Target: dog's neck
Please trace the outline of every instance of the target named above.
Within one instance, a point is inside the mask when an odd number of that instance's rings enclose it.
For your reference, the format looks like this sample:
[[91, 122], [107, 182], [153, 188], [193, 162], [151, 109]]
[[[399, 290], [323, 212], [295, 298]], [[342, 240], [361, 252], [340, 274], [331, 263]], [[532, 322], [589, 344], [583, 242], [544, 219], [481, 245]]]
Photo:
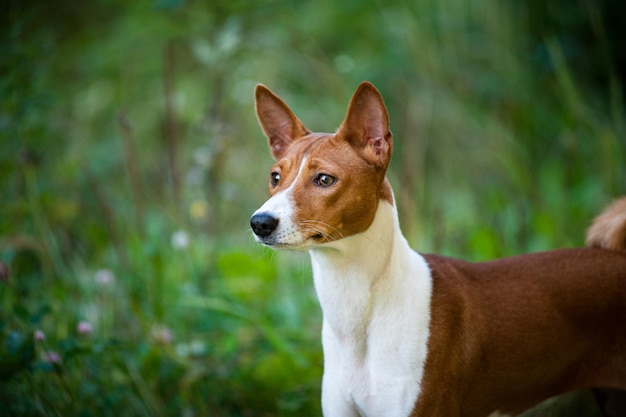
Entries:
[[423, 263], [424, 276], [428, 284], [427, 293], [430, 288], [428, 269], [422, 258], [411, 250], [400, 230], [396, 208], [386, 200], [380, 199], [372, 225], [362, 233], [310, 249], [315, 286], [324, 316], [325, 324], [329, 326], [338, 339], [351, 343], [366, 343], [373, 312], [379, 309], [388, 309], [390, 303], [397, 303], [397, 296], [415, 283], [405, 280], [400, 268], [412, 262]]
[[315, 285], [324, 317], [322, 335], [325, 369], [323, 394], [326, 414], [343, 404], [342, 391], [351, 393], [353, 405], [363, 415], [407, 416], [411, 413], [420, 392], [430, 330], [430, 309], [432, 286], [430, 271], [424, 258], [411, 249], [400, 230], [396, 208], [386, 199], [380, 199], [372, 224], [364, 232], [310, 249]]

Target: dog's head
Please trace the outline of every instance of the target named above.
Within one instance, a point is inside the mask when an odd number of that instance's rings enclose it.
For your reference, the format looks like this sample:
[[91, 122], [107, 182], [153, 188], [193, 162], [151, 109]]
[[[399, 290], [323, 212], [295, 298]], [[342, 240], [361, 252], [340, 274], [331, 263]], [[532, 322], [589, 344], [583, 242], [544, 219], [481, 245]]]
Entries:
[[276, 162], [270, 170], [269, 187], [271, 198], [256, 211], [251, 219], [251, 227], [258, 242], [274, 248], [307, 249], [317, 245], [332, 242], [365, 231], [372, 222], [381, 198], [393, 203], [391, 188], [385, 178], [392, 151], [392, 137], [389, 127], [388, 115], [381, 95], [371, 83], [363, 82], [354, 93], [344, 120], [335, 134], [313, 133], [307, 129], [282, 100], [262, 84], [256, 87], [256, 112], [261, 126], [269, 141], [270, 150]]

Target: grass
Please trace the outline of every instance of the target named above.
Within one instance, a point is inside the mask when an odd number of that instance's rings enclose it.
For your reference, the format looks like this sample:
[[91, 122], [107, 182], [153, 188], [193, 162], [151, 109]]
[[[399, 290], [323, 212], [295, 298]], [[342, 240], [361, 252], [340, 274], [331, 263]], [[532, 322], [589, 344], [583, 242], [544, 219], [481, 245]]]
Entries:
[[[253, 244], [248, 227], [249, 214], [266, 198], [267, 169], [272, 163], [254, 116], [252, 87], [261, 81], [281, 95], [312, 130], [332, 131], [343, 117], [351, 93], [362, 79], [371, 79], [387, 99], [395, 141], [395, 154], [389, 174], [398, 201], [403, 229], [416, 249], [478, 260], [556, 247], [581, 245], [587, 223], [612, 197], [626, 193], [624, 111], [620, 84], [614, 76], [606, 92], [589, 84], [571, 66], [570, 52], [557, 34], [532, 43], [524, 14], [506, 2], [426, 1], [409, 4], [401, 1], [363, 6], [353, 2], [272, 2], [262, 5], [233, 2], [205, 5], [192, 2], [97, 2], [89, 7], [50, 8], [47, 4], [11, 5], [1, 52], [3, 76], [0, 80], [0, 180], [4, 197], [0, 210], [0, 261], [9, 274], [0, 284], [0, 409], [3, 415], [28, 416], [105, 415], [318, 416], [322, 357], [319, 335], [321, 321], [306, 254], [271, 253]], [[527, 415], [568, 415], [570, 404], [590, 403], [584, 394], [545, 404]]]

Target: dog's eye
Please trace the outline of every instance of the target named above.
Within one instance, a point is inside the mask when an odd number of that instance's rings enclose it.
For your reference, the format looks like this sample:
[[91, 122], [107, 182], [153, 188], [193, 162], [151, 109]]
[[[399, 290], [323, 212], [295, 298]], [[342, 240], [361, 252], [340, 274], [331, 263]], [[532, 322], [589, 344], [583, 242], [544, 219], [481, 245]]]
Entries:
[[281, 178], [280, 173], [276, 172], [272, 172], [270, 176], [270, 183], [272, 187], [276, 187], [278, 184]]
[[314, 179], [314, 183], [319, 186], [324, 187], [328, 187], [334, 184], [336, 180], [335, 178], [329, 175], [325, 174], [320, 174]]

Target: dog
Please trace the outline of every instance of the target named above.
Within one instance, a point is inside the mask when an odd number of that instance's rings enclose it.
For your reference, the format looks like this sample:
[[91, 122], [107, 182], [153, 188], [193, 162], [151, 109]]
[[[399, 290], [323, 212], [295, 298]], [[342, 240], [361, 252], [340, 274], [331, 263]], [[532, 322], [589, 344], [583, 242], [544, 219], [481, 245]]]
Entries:
[[252, 216], [250, 222], [256, 241], [272, 249], [307, 250], [311, 257], [315, 289], [323, 312], [322, 342], [324, 354], [324, 372], [322, 382], [322, 409], [325, 417], [455, 417], [483, 417], [495, 412], [514, 415], [552, 396], [579, 388], [601, 387], [626, 390], [626, 197], [616, 201], [590, 226], [586, 248], [562, 249], [477, 263], [414, 252], [401, 232], [392, 189], [386, 175], [393, 147], [387, 110], [380, 93], [370, 82], [363, 82], [353, 95], [345, 117], [336, 133], [310, 132], [281, 99], [261, 83], [255, 89], [256, 114], [276, 162], [270, 171], [269, 190], [271, 196]]

